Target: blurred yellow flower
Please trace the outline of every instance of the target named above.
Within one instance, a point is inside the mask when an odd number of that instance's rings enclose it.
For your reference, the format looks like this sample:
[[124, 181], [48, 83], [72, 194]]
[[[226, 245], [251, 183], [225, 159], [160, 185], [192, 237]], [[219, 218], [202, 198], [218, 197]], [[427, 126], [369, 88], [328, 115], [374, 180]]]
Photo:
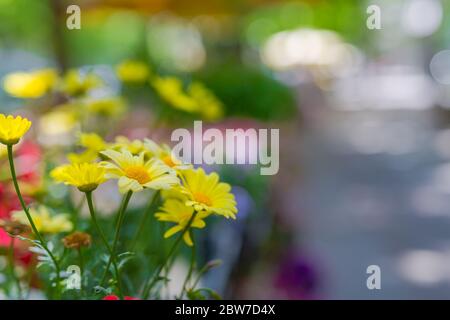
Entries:
[[[168, 238], [176, 233], [184, 230], [191, 219], [194, 212], [194, 208], [187, 206], [182, 202], [174, 199], [171, 199], [164, 202], [162, 207], [160, 208], [161, 212], [156, 213], [155, 216], [159, 221], [172, 222], [178, 224], [165, 231], [164, 238]], [[209, 215], [207, 212], [203, 211], [197, 213], [197, 214], [191, 223], [189, 227], [196, 228], [204, 228], [206, 224], [203, 219]], [[183, 238], [187, 245], [192, 246], [193, 244], [190, 234], [188, 231], [184, 233]]]
[[102, 80], [96, 75], [92, 73], [82, 74], [77, 70], [69, 70], [65, 75], [63, 79], [62, 90], [70, 95], [75, 96], [80, 96], [86, 94], [90, 90], [99, 86], [102, 84]]
[[199, 106], [199, 111], [203, 118], [210, 121], [218, 120], [223, 117], [223, 105], [221, 101], [208, 89], [200, 82], [194, 82], [190, 84], [188, 90], [189, 94], [196, 100]]
[[100, 151], [106, 150], [108, 148], [108, 144], [104, 141], [102, 137], [101, 137], [95, 133], [81, 133], [79, 139], [79, 145], [85, 148], [85, 150], [79, 154], [75, 153], [69, 153], [67, 157], [71, 163], [76, 163], [91, 162], [95, 161], [98, 157]]
[[77, 115], [71, 107], [67, 106], [63, 106], [56, 109], [47, 113], [42, 115], [39, 119], [39, 132], [42, 134], [52, 136], [58, 136], [69, 133], [76, 128], [78, 124], [78, 120]]
[[219, 175], [214, 172], [208, 175], [204, 171], [201, 167], [195, 170], [192, 169], [183, 171], [182, 176], [182, 180], [183, 184], [181, 188], [182, 192], [187, 195], [189, 199], [186, 203], [186, 205], [191, 206], [197, 211], [204, 211], [221, 215], [227, 218], [231, 218], [235, 219], [237, 211], [235, 198], [231, 192], [231, 185], [219, 181]]
[[94, 190], [101, 184], [106, 181], [105, 173], [106, 173], [105, 168], [98, 163], [81, 163], [79, 164], [68, 164], [60, 166], [56, 168], [51, 171], [50, 176], [56, 181], [68, 185], [72, 185], [76, 187], [83, 192], [89, 192]]
[[126, 111], [126, 107], [125, 103], [123, 99], [118, 97], [114, 97], [110, 98], [106, 98], [93, 100], [86, 102], [86, 111], [90, 113], [106, 117], [117, 117], [121, 115]]
[[44, 95], [51, 90], [54, 86], [57, 80], [57, 74], [54, 70], [50, 69], [43, 69], [30, 72], [18, 72], [7, 75], [4, 80], [4, 90], [9, 94], [15, 97], [22, 98], [38, 98]]
[[124, 136], [116, 136], [115, 141], [111, 146], [112, 149], [117, 150], [119, 151], [124, 149], [127, 150], [134, 155], [137, 155], [143, 152], [147, 152], [148, 150], [146, 149], [143, 141], [138, 139], [131, 140]]
[[28, 131], [31, 126], [31, 122], [27, 119], [20, 116], [14, 117], [12, 115], [8, 115], [0, 114], [0, 143], [7, 145], [17, 144], [22, 137]]
[[149, 67], [144, 63], [139, 61], [133, 60], [126, 60], [116, 66], [116, 72], [117, 76], [121, 81], [131, 83], [141, 83], [146, 82], [150, 74]]
[[[39, 206], [37, 207], [33, 207], [29, 209], [30, 214], [36, 227], [39, 232], [46, 233], [56, 233], [67, 232], [72, 231], [73, 225], [69, 218], [69, 214], [61, 214], [51, 215], [47, 207], [43, 206]], [[12, 220], [29, 226], [30, 225], [26, 215], [24, 211], [14, 211], [12, 214]]]
[[90, 150], [85, 150], [84, 152], [78, 153], [69, 153], [67, 156], [67, 160], [68, 158], [69, 162], [74, 164], [87, 163], [91, 162], [96, 161], [98, 157], [98, 153], [94, 151]]
[[129, 191], [137, 192], [147, 188], [158, 190], [163, 189], [168, 189], [178, 184], [179, 181], [174, 170], [154, 159], [151, 159], [147, 161], [144, 160], [144, 153], [134, 156], [127, 150], [121, 150], [120, 152], [111, 149], [101, 152], [101, 153], [112, 160], [115, 163], [106, 162], [102, 162], [103, 166], [107, 169], [106, 178], [118, 179], [118, 185], [120, 193], [126, 193]]
[[223, 117], [224, 109], [222, 102], [207, 88], [202, 83], [195, 81], [188, 85], [187, 89], [185, 89], [182, 81], [178, 78], [169, 76], [170, 77], [155, 77], [151, 83], [158, 95], [165, 101], [174, 108], [187, 112], [200, 114], [203, 119], [211, 121], [217, 120]]
[[152, 156], [159, 159], [165, 164], [175, 170], [182, 170], [191, 168], [192, 166], [188, 164], [184, 164], [181, 160], [176, 158], [172, 153], [171, 148], [167, 145], [163, 144], [159, 145], [151, 139], [144, 139], [144, 144]]
[[103, 139], [102, 137], [95, 133], [81, 133], [80, 135], [79, 142], [80, 146], [81, 146], [94, 151], [99, 152], [106, 149], [108, 145]]
[[184, 92], [183, 85], [182, 81], [175, 77], [156, 77], [151, 83], [154, 88], [160, 97], [165, 101], [175, 108], [187, 112], [197, 112], [199, 109], [198, 103], [194, 99]]

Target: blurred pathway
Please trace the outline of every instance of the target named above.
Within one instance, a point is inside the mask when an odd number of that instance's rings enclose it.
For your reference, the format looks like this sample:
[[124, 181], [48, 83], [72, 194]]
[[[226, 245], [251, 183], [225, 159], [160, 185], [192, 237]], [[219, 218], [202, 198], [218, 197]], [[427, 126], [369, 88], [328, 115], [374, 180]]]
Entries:
[[[294, 193], [301, 193], [297, 207], [301, 209], [301, 243], [315, 259], [321, 272], [321, 296], [325, 298], [348, 299], [363, 299], [450, 298], [450, 164], [448, 164], [450, 152], [450, 133], [435, 129], [437, 116], [430, 111], [416, 112], [344, 113], [330, 112], [311, 128], [305, 129], [300, 139], [292, 139], [291, 143], [297, 143], [301, 158], [302, 184]], [[382, 290], [368, 290], [366, 286], [366, 267], [373, 264], [381, 266]]]

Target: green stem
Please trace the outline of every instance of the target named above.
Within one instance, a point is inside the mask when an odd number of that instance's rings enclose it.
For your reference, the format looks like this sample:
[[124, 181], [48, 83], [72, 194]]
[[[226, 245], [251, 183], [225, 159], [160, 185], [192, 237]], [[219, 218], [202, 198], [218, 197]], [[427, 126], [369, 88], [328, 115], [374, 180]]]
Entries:
[[56, 284], [57, 298], [59, 298], [60, 289], [59, 291], [60, 283], [60, 268], [58, 263], [55, 257], [49, 249], [43, 238], [39, 232], [30, 214], [27, 206], [21, 194], [16, 175], [14, 163], [13, 158], [13, 152], [12, 145], [7, 145], [7, 151], [11, 174], [16, 193], [23, 210], [25, 213], [29, 222], [34, 233], [41, 245], [48, 254], [52, 261], [54, 265], [56, 274]]
[[80, 246], [77, 250], [78, 251], [78, 255], [80, 267], [81, 276], [83, 274], [84, 266], [84, 262], [82, 253], [82, 249]]
[[84, 268], [83, 253], [81, 252], [81, 248], [80, 246], [77, 250], [78, 256], [78, 262], [80, 265], [80, 284], [81, 294], [83, 297], [84, 293], [84, 286], [83, 282], [84, 276]]
[[[111, 248], [103, 232], [98, 223], [95, 212], [92, 199], [92, 191], [90, 192], [86, 192], [86, 197], [90, 213], [94, 226], [99, 234], [102, 241], [107, 250], [110, 255], [110, 257], [114, 256]], [[117, 288], [119, 292], [119, 296], [123, 299], [123, 295], [121, 287], [119, 270], [118, 269], [115, 258], [112, 262], [115, 272], [116, 278]], [[107, 272], [110, 266], [110, 264], [109, 263], [105, 272]]]
[[160, 265], [152, 278], [145, 281], [146, 284], [143, 291], [143, 299], [145, 300], [147, 299], [150, 292], [150, 291], [155, 284], [157, 282], [161, 272], [163, 270], [173, 254], [181, 241], [185, 233], [189, 229], [197, 214], [197, 212], [195, 211], [184, 228], [179, 236], [175, 241], [168, 254], [162, 264]]
[[158, 200], [160, 192], [159, 190], [154, 192], [156, 193], [153, 196], [140, 221], [139, 226], [132, 243], [129, 251], [133, 251], [138, 241], [143, 230], [146, 225], [146, 222], [155, 204]]
[[[130, 199], [132, 195], [132, 191], [129, 191], [126, 195], [120, 209], [119, 210], [116, 227], [115, 234], [109, 260], [103, 276], [102, 278], [101, 285], [103, 285], [106, 280], [108, 270], [113, 260], [117, 262], [117, 258], [115, 253], [116, 251], [121, 228], [124, 219], [124, 215]], [[119, 278], [118, 281], [120, 281]]]
[[[190, 265], [189, 270], [183, 284], [179, 297], [179, 299], [182, 299], [185, 291], [186, 291], [186, 287], [188, 283], [189, 282], [193, 272], [196, 260], [196, 248], [195, 241], [193, 241], [193, 245], [192, 248]], [[191, 231], [191, 237], [193, 240], [193, 234]]]
[[193, 290], [194, 290], [200, 281], [203, 275], [208, 272], [211, 268], [212, 267], [208, 265], [208, 263], [203, 267], [201, 268], [197, 275], [196, 279], [194, 280], [192, 285], [190, 289]]
[[27, 269], [26, 277], [25, 277], [27, 285], [27, 288], [26, 293], [24, 296], [24, 300], [26, 300], [28, 299], [30, 295], [32, 282], [35, 269], [33, 266], [34, 264], [35, 266], [35, 260], [32, 256], [32, 260]]
[[22, 293], [20, 281], [15, 272], [14, 253], [14, 246], [15, 238], [11, 237], [8, 254], [8, 260], [11, 278], [13, 279], [16, 285], [17, 289], [18, 299], [20, 300], [22, 297]]

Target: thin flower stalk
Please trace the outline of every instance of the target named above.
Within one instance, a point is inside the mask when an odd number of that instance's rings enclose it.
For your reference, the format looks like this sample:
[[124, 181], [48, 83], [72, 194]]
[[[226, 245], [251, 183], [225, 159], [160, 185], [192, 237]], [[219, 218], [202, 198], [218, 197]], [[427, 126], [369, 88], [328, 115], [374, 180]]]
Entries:
[[[133, 192], [129, 191], [125, 196], [124, 200], [119, 210], [118, 215], [113, 245], [111, 249], [110, 255], [101, 283], [102, 285], [106, 281], [107, 273], [108, 270], [112, 262], [116, 261], [117, 264], [117, 258], [116, 253], [117, 245], [120, 234], [121, 227], [123, 223], [125, 212], [127, 208], [129, 202], [131, 198]], [[119, 270], [117, 270], [118, 277], [119, 278]], [[120, 279], [117, 279], [117, 281], [120, 281]]]
[[55, 269], [56, 275], [56, 291], [58, 298], [60, 291], [60, 268], [57, 260], [53, 254], [49, 249], [47, 245], [42, 236], [38, 230], [30, 214], [27, 206], [22, 196], [16, 175], [13, 157], [13, 147], [10, 143], [7, 147], [8, 159], [10, 167], [11, 174], [15, 190], [22, 208], [25, 213], [30, 224], [33, 232], [36, 237], [41, 245], [47, 253], [52, 261]]
[[186, 226], [175, 241], [168, 254], [162, 264], [160, 265], [152, 278], [145, 282], [146, 285], [145, 285], [142, 296], [143, 296], [143, 299], [147, 299], [152, 288], [155, 285], [159, 278], [162, 271], [165, 267], [176, 250], [179, 244], [182, 240], [184, 235], [188, 231], [198, 212], [196, 210], [192, 215]]
[[[94, 226], [99, 234], [102, 241], [107, 250], [110, 255], [110, 257], [114, 257], [112, 249], [109, 244], [103, 232], [98, 223], [93, 204], [92, 197], [92, 191], [85, 193], [90, 213]], [[119, 295], [122, 299], [123, 295], [120, 279], [120, 275], [115, 258], [113, 258], [112, 263], [114, 269], [117, 287], [119, 294]], [[110, 265], [109, 263], [105, 271], [106, 273], [110, 266]]]

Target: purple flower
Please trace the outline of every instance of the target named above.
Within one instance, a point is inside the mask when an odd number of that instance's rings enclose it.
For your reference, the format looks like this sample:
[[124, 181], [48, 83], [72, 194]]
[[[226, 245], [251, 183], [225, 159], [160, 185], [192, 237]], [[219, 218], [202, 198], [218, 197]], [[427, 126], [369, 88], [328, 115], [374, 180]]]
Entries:
[[275, 277], [275, 286], [283, 292], [290, 299], [312, 299], [318, 286], [318, 275], [312, 264], [303, 256], [287, 255], [282, 260], [279, 266], [278, 271]]

